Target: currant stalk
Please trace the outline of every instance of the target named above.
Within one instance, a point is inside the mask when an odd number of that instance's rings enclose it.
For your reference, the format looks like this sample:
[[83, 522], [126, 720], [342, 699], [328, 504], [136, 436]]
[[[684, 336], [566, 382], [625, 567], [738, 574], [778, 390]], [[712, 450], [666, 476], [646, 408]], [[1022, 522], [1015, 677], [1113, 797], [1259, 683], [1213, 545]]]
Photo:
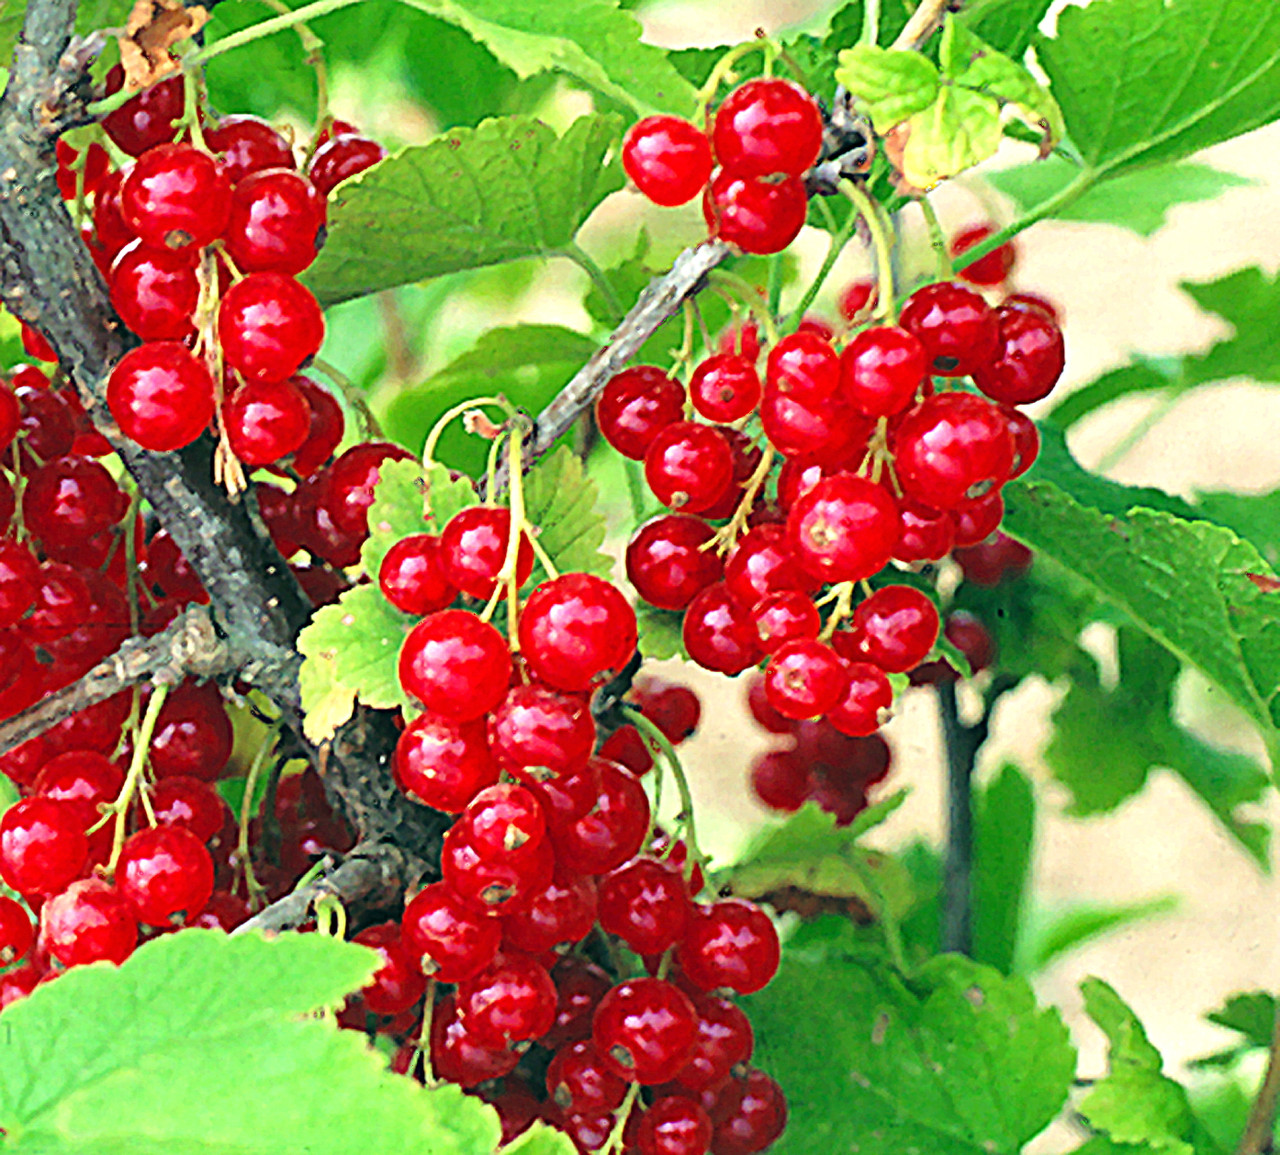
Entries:
[[124, 844], [129, 808], [141, 785], [141, 800], [150, 824], [155, 825], [154, 815], [151, 811], [143, 777], [148, 763], [151, 743], [161, 711], [171, 688], [168, 683], [160, 682], [153, 687], [152, 695], [134, 738], [134, 746], [126, 779], [116, 800], [106, 810], [103, 821], [114, 815], [115, 824], [111, 854], [105, 871], [109, 875], [113, 874]]
[[892, 255], [893, 243], [887, 232], [880, 208], [861, 185], [846, 178], [839, 183], [840, 190], [853, 204], [866, 221], [875, 250], [877, 273], [877, 300], [872, 313], [872, 318], [890, 318], [894, 305], [893, 259]]

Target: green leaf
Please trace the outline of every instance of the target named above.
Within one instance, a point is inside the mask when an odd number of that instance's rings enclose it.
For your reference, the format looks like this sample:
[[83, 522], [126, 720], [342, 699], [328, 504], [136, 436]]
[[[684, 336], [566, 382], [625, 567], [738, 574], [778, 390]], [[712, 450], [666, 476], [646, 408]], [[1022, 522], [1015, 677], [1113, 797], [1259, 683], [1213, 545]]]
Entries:
[[1195, 1121], [1184, 1088], [1161, 1074], [1161, 1057], [1133, 1013], [1110, 986], [1097, 979], [1087, 979], [1081, 986], [1087, 1013], [1106, 1034], [1110, 1044], [1108, 1076], [1098, 1081], [1080, 1103], [1080, 1113], [1094, 1127], [1120, 1143], [1149, 1143], [1154, 1149], [1174, 1155], [1195, 1155], [1192, 1143]]
[[1063, 398], [1046, 417], [1046, 421], [1065, 431], [1077, 421], [1098, 409], [1122, 397], [1134, 394], [1179, 387], [1184, 378], [1184, 361], [1178, 358], [1153, 358], [1139, 357], [1129, 364], [1107, 372], [1097, 379]]
[[618, 157], [608, 155], [616, 143], [620, 122], [616, 116], [583, 116], [559, 138], [547, 125], [524, 115], [489, 120], [474, 129], [460, 128], [427, 145], [405, 149], [342, 185], [330, 205], [326, 245], [303, 279], [324, 305], [450, 272], [562, 252], [594, 207], [623, 184]]
[[1233, 333], [1202, 354], [1188, 358], [1188, 376], [1194, 384], [1240, 377], [1269, 382], [1280, 382], [1280, 351], [1274, 335], [1275, 318], [1280, 307], [1280, 273], [1269, 276], [1256, 266], [1239, 270], [1210, 282], [1182, 282], [1180, 287], [1190, 295], [1201, 309], [1218, 315], [1232, 327]]
[[1256, 1047], [1265, 1048], [1270, 1047], [1276, 1016], [1276, 997], [1268, 992], [1259, 991], [1232, 995], [1222, 1008], [1205, 1016], [1209, 1021], [1244, 1035], [1249, 1043]]
[[352, 714], [357, 700], [375, 709], [410, 706], [398, 676], [398, 654], [414, 620], [393, 607], [382, 595], [375, 582], [346, 590], [336, 604], [321, 607], [299, 636], [298, 647], [303, 659], [299, 677], [306, 735], [316, 743], [327, 741]]
[[658, 48], [641, 43], [641, 23], [629, 13], [620, 10], [614, 0], [565, 0], [551, 5], [543, 0], [404, 0], [420, 10], [456, 23], [523, 78], [549, 70], [561, 71], [643, 116], [654, 111], [688, 115], [693, 111], [694, 91]]
[[643, 658], [654, 660], [662, 660], [675, 657], [686, 658], [682, 632], [683, 614], [679, 612], [662, 610], [641, 602], [636, 609], [639, 632], [638, 648]]
[[[385, 433], [400, 443], [421, 448], [438, 420], [453, 407], [469, 399], [500, 394], [529, 413], [538, 413], [597, 349], [595, 341], [579, 332], [555, 325], [521, 325], [487, 330], [474, 345], [420, 385], [400, 392], [388, 405], [385, 417]], [[478, 436], [466, 433], [459, 420], [446, 429], [438, 442], [435, 457], [444, 464], [474, 476], [483, 474], [490, 444]]]
[[[1229, 189], [1254, 184], [1249, 179], [1196, 162], [1165, 163], [1137, 171], [1124, 173], [1098, 184], [1076, 200], [1052, 214], [1057, 219], [1116, 225], [1146, 237], [1160, 229], [1174, 205], [1211, 201]], [[1080, 169], [1061, 157], [1053, 157], [989, 174], [987, 181], [1015, 202], [1023, 214], [1054, 198], [1078, 176]]]
[[980, 847], [975, 874], [973, 905], [973, 957], [1007, 974], [1012, 972], [1028, 888], [1036, 817], [1035, 791], [1030, 781], [1017, 767], [1007, 764], [978, 796], [974, 818], [976, 847]]
[[901, 171], [908, 182], [918, 188], [929, 190], [943, 179], [957, 174], [992, 156], [999, 146], [1002, 136], [998, 102], [995, 98], [966, 88], [949, 85], [942, 88], [933, 104], [912, 116], [906, 123], [908, 134], [902, 156]]
[[990, 46], [1016, 60], [1020, 60], [1029, 46], [1039, 24], [1051, 5], [1051, 0], [976, 0], [965, 5], [956, 18]]
[[1108, 905], [1079, 904], [1039, 920], [1043, 924], [1032, 929], [1025, 939], [1026, 945], [1020, 953], [1019, 968], [1023, 973], [1033, 974], [1041, 971], [1052, 962], [1087, 942], [1138, 922], [1172, 913], [1179, 905], [1174, 896], [1162, 896], [1129, 904]]
[[1037, 37], [1036, 52], [1064, 114], [1070, 137], [1087, 168], [1097, 172], [1128, 169], [1177, 159], [1265, 124], [1280, 114], [1280, 7], [1243, 0], [1098, 0], [1087, 7], [1068, 7], [1060, 13], [1054, 38]]
[[1016, 106], [1035, 128], [1042, 128], [1050, 142], [1060, 138], [1064, 131], [1061, 113], [1051, 94], [1020, 64], [986, 44], [962, 21], [948, 15], [944, 29], [940, 50], [943, 73], [959, 86], [996, 97], [1000, 102]]
[[934, 1155], [1014, 1155], [1052, 1120], [1066, 1100], [1076, 1058], [1056, 1010], [1038, 1010], [1028, 984], [955, 955], [936, 957], [907, 983], [876, 956], [819, 945], [786, 951], [778, 977], [762, 992], [745, 1001], [757, 1038], [756, 1061], [780, 1081], [789, 1098], [791, 1115], [777, 1155], [829, 1155], [832, 1151], [895, 1152], [921, 1151]]
[[920, 53], [859, 45], [839, 53], [839, 65], [835, 73], [835, 80], [846, 87], [870, 116], [876, 131], [882, 134], [913, 115], [929, 108], [938, 99], [940, 82], [937, 68]]
[[[540, 530], [538, 541], [559, 572], [585, 572], [607, 577], [613, 572], [613, 557], [601, 550], [607, 531], [605, 517], [597, 510], [598, 490], [596, 483], [588, 476], [580, 459], [566, 446], [560, 446], [526, 474], [524, 493], [527, 519]], [[547, 576], [539, 560], [529, 580], [535, 585]]]
[[1033, 472], [1005, 487], [1007, 531], [1037, 551], [1047, 554], [1094, 588], [1104, 600], [1125, 611], [1135, 624], [1188, 665], [1196, 666], [1256, 723], [1271, 754], [1273, 767], [1280, 766], [1280, 701], [1280, 599], [1259, 589], [1248, 575], [1270, 576], [1270, 570], [1256, 550], [1223, 527], [1138, 507], [1142, 494], [1096, 478], [1081, 486], [1071, 469], [1053, 470], [1053, 463], [1038, 462]]
[[1280, 489], [1269, 493], [1245, 494], [1218, 492], [1196, 494], [1196, 505], [1208, 519], [1229, 527], [1256, 547], [1273, 569], [1280, 567]]
[[[146, 943], [119, 968], [101, 964], [75, 968], [0, 1014], [0, 1121], [7, 1150], [55, 1155], [373, 1155], [391, 1150], [432, 1151], [434, 1155], [474, 1155], [495, 1148], [500, 1131], [493, 1111], [453, 1086], [430, 1091], [387, 1072], [385, 1063], [358, 1035], [309, 1016], [366, 983], [378, 960], [369, 950], [317, 935], [229, 936], [217, 931], [187, 930]], [[351, 1127], [354, 1118], [376, 1118], [377, 1127]]]
[[546, 1124], [537, 1122], [510, 1143], [500, 1148], [500, 1155], [576, 1155], [576, 1149], [573, 1143], [565, 1133]]

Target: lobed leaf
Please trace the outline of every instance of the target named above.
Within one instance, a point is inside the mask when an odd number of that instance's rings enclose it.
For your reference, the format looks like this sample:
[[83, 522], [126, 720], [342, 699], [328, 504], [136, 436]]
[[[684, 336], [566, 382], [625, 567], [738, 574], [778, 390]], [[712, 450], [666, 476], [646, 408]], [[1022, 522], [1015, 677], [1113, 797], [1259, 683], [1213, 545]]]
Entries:
[[[605, 517], [597, 509], [598, 489], [594, 480], [589, 477], [580, 459], [566, 446], [559, 446], [525, 475], [524, 490], [527, 519], [539, 529], [538, 541], [559, 572], [585, 572], [607, 577], [613, 572], [613, 557], [600, 549], [607, 532]], [[548, 576], [540, 561], [536, 564], [530, 580], [534, 585]]]
[[860, 45], [840, 52], [835, 77], [859, 102], [871, 118], [876, 131], [883, 134], [915, 114], [924, 111], [936, 102], [941, 84], [937, 68], [924, 56], [916, 52], [891, 50], [870, 46]]

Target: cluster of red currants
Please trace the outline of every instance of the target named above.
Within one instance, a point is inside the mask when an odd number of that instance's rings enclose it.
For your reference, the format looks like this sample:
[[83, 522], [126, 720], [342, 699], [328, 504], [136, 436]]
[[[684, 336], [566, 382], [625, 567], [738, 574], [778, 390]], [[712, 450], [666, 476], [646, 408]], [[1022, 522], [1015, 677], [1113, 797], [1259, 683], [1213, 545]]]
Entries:
[[[295, 278], [313, 261], [324, 236], [327, 194], [336, 184], [377, 162], [384, 150], [339, 121], [328, 124], [316, 138], [303, 173], [288, 139], [265, 121], [247, 116], [228, 117], [200, 130], [184, 130], [182, 81], [164, 80], [105, 117], [103, 127], [115, 144], [135, 161], [113, 171], [101, 145], [91, 145], [82, 156], [61, 145], [59, 181], [65, 195], [92, 199], [92, 215], [84, 227], [85, 240], [109, 283], [112, 303], [127, 327], [144, 341], [113, 368], [107, 387], [108, 406], [121, 431], [148, 450], [171, 451], [189, 444], [215, 420], [232, 454], [247, 467], [264, 466], [307, 451], [317, 425], [327, 422], [332, 401], [296, 371], [319, 351], [325, 326], [317, 301]], [[123, 78], [117, 67], [108, 78], [108, 90], [118, 89]]]
[[682, 205], [703, 192], [703, 212], [711, 234], [747, 252], [764, 254], [780, 252], [793, 241], [806, 221], [808, 196], [803, 177], [819, 157], [823, 141], [823, 121], [815, 100], [798, 85], [780, 78], [750, 80], [730, 92], [714, 114], [708, 133], [678, 116], [655, 116], [642, 119], [628, 131], [621, 154], [625, 171], [645, 197], [662, 206]]

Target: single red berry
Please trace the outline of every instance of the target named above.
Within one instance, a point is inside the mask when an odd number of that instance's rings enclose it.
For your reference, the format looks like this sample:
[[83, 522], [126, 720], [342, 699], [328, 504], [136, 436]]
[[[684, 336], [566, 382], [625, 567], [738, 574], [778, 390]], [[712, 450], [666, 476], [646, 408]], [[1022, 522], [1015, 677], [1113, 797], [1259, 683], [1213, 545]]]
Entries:
[[120, 188], [120, 205], [126, 223], [148, 247], [177, 249], [207, 245], [221, 234], [227, 222], [230, 204], [230, 184], [217, 161], [209, 154], [187, 144], [172, 143], [158, 145], [142, 154], [125, 176]]
[[62, 892], [47, 900], [41, 910], [41, 942], [58, 961], [68, 967], [103, 961], [119, 965], [131, 955], [137, 943], [138, 927], [126, 901], [116, 888], [97, 878], [74, 882]]
[[1065, 350], [1062, 332], [1055, 320], [1034, 307], [1006, 304], [994, 310], [999, 329], [999, 340], [996, 352], [990, 360], [972, 371], [974, 382], [985, 395], [1004, 405], [1028, 404], [1047, 397], [1061, 376], [1065, 363]]
[[651, 444], [661, 430], [684, 419], [684, 391], [680, 384], [658, 367], [641, 365], [625, 369], [609, 380], [596, 403], [596, 418], [602, 435], [609, 444], [626, 458], [643, 461]]
[[336, 459], [328, 471], [321, 503], [337, 528], [343, 533], [364, 536], [368, 533], [367, 512], [373, 501], [375, 487], [380, 477], [379, 469], [385, 461], [408, 460], [414, 456], [401, 446], [388, 442], [363, 442], [349, 448]]
[[1007, 422], [1014, 445], [1014, 463], [1009, 476], [1010, 480], [1022, 476], [1029, 469], [1038, 456], [1040, 447], [1040, 437], [1035, 423], [1024, 413], [1010, 406], [1000, 406], [1001, 412]]
[[837, 305], [838, 312], [847, 321], [851, 322], [857, 318], [875, 302], [877, 294], [876, 282], [870, 279], [861, 279], [849, 283], [839, 294]]
[[73, 414], [62, 395], [46, 388], [35, 388], [23, 385], [15, 387], [14, 393], [19, 402], [21, 412], [18, 443], [23, 451], [21, 464], [26, 465], [31, 455], [43, 462], [71, 453], [75, 438], [75, 428]]
[[217, 685], [213, 681], [200, 684], [186, 682], [171, 691], [160, 712], [151, 746], [151, 767], [158, 778], [173, 776], [193, 777], [205, 781], [215, 781], [226, 766], [231, 754], [234, 738], [233, 729]]
[[659, 955], [679, 941], [683, 933], [691, 905], [682, 871], [669, 860], [661, 861], [648, 857], [639, 857], [623, 865], [601, 879], [599, 886], [599, 919], [602, 930], [623, 940], [632, 950], [641, 955]]
[[690, 687], [676, 683], [670, 683], [654, 677], [642, 677], [633, 683], [631, 698], [636, 706], [673, 745], [679, 745], [695, 732], [701, 717], [701, 704], [697, 694]]
[[39, 564], [29, 548], [7, 536], [0, 538], [0, 628], [6, 628], [18, 622], [33, 605], [40, 582], [40, 571]]
[[544, 890], [553, 877], [555, 858], [549, 839], [542, 839], [531, 854], [514, 859], [491, 859], [483, 856], [471, 841], [468, 827], [456, 824], [445, 834], [441, 863], [443, 879], [466, 906], [477, 913], [499, 916], [523, 909], [535, 895]]
[[1026, 572], [1033, 560], [1032, 551], [1004, 533], [997, 533], [989, 539], [969, 547], [956, 550], [954, 555], [963, 572], [965, 580], [989, 588], [997, 587], [1006, 577], [1016, 577]]
[[554, 1023], [557, 999], [554, 985], [546, 969], [531, 957], [517, 952], [504, 952], [485, 970], [461, 983], [458, 992], [458, 1012], [469, 1033], [481, 1045], [496, 1048], [533, 1039], [543, 1035]]
[[678, 421], [662, 429], [652, 441], [646, 454], [644, 467], [646, 483], [659, 501], [673, 509], [696, 513], [709, 509], [723, 496], [733, 480], [733, 456], [728, 442], [716, 429], [695, 422]]
[[206, 364], [178, 341], [156, 341], [131, 349], [112, 369], [107, 386], [107, 402], [112, 415], [124, 433], [144, 448], [160, 452], [179, 449], [194, 441], [211, 421], [214, 411], [214, 385]]
[[587, 690], [599, 676], [620, 670], [633, 655], [638, 637], [635, 613], [617, 588], [598, 576], [582, 573], [571, 573], [542, 583], [529, 595], [521, 614], [519, 626], [520, 648], [534, 673], [543, 681], [556, 688], [573, 691]]
[[466, 1088], [509, 1074], [518, 1063], [521, 1054], [515, 1049], [485, 1047], [478, 1042], [458, 1014], [456, 997], [452, 993], [437, 1004], [431, 1022], [430, 1055], [432, 1068], [437, 1077]]
[[687, 978], [705, 992], [728, 986], [741, 994], [750, 994], [763, 988], [775, 976], [780, 960], [780, 947], [777, 933], [767, 915], [756, 904], [740, 899], [728, 899], [705, 906], [695, 906], [678, 950], [680, 964]]
[[52, 799], [35, 797], [17, 802], [0, 817], [0, 876], [7, 885], [22, 894], [49, 895], [60, 892], [83, 871], [89, 854], [89, 844], [81, 821], [82, 813], [77, 806]]
[[213, 890], [214, 870], [210, 854], [199, 838], [188, 829], [178, 826], [159, 826], [142, 830], [126, 839], [117, 868], [118, 887], [138, 922], [163, 927], [197, 914], [207, 902]]
[[252, 173], [271, 168], [291, 168], [294, 163], [292, 150], [285, 137], [265, 121], [253, 116], [229, 116], [223, 118], [216, 127], [204, 129], [205, 144], [210, 151], [220, 156], [223, 169], [233, 186]]
[[[39, 580], [32, 610], [22, 623], [22, 633], [33, 643], [48, 643], [67, 635], [82, 621], [84, 608], [91, 597], [85, 578], [65, 563], [45, 562], [39, 568]], [[0, 666], [0, 677], [6, 667]]]
[[962, 279], [979, 286], [988, 287], [1001, 285], [1009, 278], [1016, 263], [1017, 254], [1014, 243], [1010, 240], [976, 260], [966, 263], [963, 259], [963, 253], [996, 234], [997, 228], [987, 223], [981, 223], [967, 227], [956, 234], [950, 242], [949, 250], [958, 274]]
[[802, 87], [790, 81], [774, 78], [751, 80], [731, 92], [722, 103], [715, 117], [712, 138], [716, 160], [727, 169], [746, 176], [766, 176], [783, 173], [798, 177], [816, 162], [822, 143], [822, 119], [816, 103]]
[[807, 213], [807, 194], [802, 180], [795, 176], [787, 176], [776, 182], [741, 175], [723, 168], [709, 183], [703, 199], [703, 213], [711, 235], [736, 246], [745, 252], [764, 255], [780, 252], [794, 240], [804, 225]]
[[753, 1155], [770, 1146], [784, 1131], [787, 1117], [787, 1104], [781, 1088], [772, 1078], [758, 1070], [750, 1070], [744, 1077], [735, 1079], [720, 1095], [721, 1113], [715, 1124], [712, 1146], [715, 1155]]
[[547, 1093], [559, 1111], [569, 1116], [592, 1112], [612, 1112], [622, 1105], [628, 1082], [613, 1072], [603, 1060], [591, 1039], [582, 1039], [568, 1044], [555, 1052], [548, 1067], [545, 1078]]
[[770, 594], [786, 590], [794, 590], [804, 593], [814, 593], [820, 588], [821, 580], [801, 569], [782, 525], [768, 525], [755, 528], [742, 537], [728, 557], [725, 567], [725, 582], [734, 598], [744, 606], [752, 606]]
[[456, 983], [471, 977], [488, 967], [497, 953], [503, 931], [500, 921], [473, 912], [455, 896], [445, 883], [437, 882], [426, 887], [406, 904], [401, 922], [401, 943], [423, 973], [441, 982]]
[[754, 1035], [748, 1018], [738, 1006], [728, 999], [698, 993], [692, 999], [698, 1018], [698, 1030], [693, 1055], [677, 1077], [677, 1084], [695, 1091], [717, 1089], [727, 1082], [733, 1069], [750, 1060], [754, 1047]]
[[312, 476], [332, 455], [341, 441], [345, 430], [345, 420], [341, 407], [329, 392], [307, 377], [298, 376], [291, 379], [307, 400], [311, 416], [307, 439], [294, 455], [293, 470], [305, 478]]
[[459, 813], [477, 793], [498, 781], [500, 770], [489, 751], [483, 722], [479, 720], [460, 722], [428, 712], [421, 715], [408, 725], [400, 735], [393, 759], [393, 773], [398, 786], [413, 798], [435, 809], [450, 813]]
[[868, 662], [846, 662], [847, 690], [839, 704], [827, 711], [827, 719], [833, 727], [843, 734], [858, 737], [864, 737], [872, 734], [889, 719], [893, 701], [892, 687], [883, 669]]
[[841, 360], [828, 340], [810, 331], [801, 330], [782, 338], [770, 351], [766, 365], [766, 382], [769, 389], [811, 408], [820, 406], [835, 394], [841, 383]]
[[725, 582], [717, 582], [707, 587], [693, 599], [685, 613], [682, 625], [682, 636], [688, 656], [703, 668], [731, 675], [737, 674], [757, 663], [761, 657], [750, 613], [731, 594]]
[[101, 144], [94, 142], [89, 145], [82, 160], [79, 151], [67, 143], [63, 137], [56, 141], [55, 150], [57, 161], [57, 185], [64, 200], [74, 200], [77, 194], [77, 184], [84, 196], [92, 196], [99, 188], [111, 165], [110, 155]]
[[597, 966], [576, 955], [570, 954], [562, 957], [552, 970], [551, 975], [557, 989], [557, 1010], [554, 1024], [540, 1042], [545, 1047], [555, 1049], [573, 1041], [590, 1037], [592, 1018], [596, 1007], [612, 985], [608, 975]]
[[[440, 535], [440, 556], [446, 580], [462, 592], [478, 599], [489, 599], [494, 593], [506, 558], [511, 536], [511, 511], [506, 507], [478, 505], [460, 511], [449, 520]], [[522, 586], [533, 570], [534, 554], [527, 535], [522, 531], [517, 553], [515, 578], [517, 587]]]
[[843, 464], [852, 456], [861, 457], [873, 428], [873, 422], [857, 413], [838, 396], [813, 404], [766, 386], [760, 409], [761, 424], [769, 443], [786, 457], [809, 456], [817, 460]]
[[435, 535], [422, 533], [410, 535], [397, 541], [385, 554], [379, 570], [379, 586], [386, 599], [403, 612], [423, 617], [448, 607], [459, 593], [445, 575], [440, 557], [440, 538]]
[[652, 769], [654, 763], [653, 753], [634, 725], [625, 725], [617, 729], [601, 744], [598, 752], [601, 757], [618, 763], [638, 776], [642, 776]]
[[296, 372], [300, 366], [318, 352], [324, 337], [324, 320], [319, 306], [310, 292], [292, 277], [276, 272], [251, 273], [232, 286], [222, 298], [218, 316], [219, 334], [227, 367], [251, 381], [283, 380]]
[[799, 562], [805, 569], [829, 582], [854, 581], [869, 577], [884, 567], [892, 556], [900, 530], [900, 519], [894, 500], [883, 488], [850, 473], [837, 473], [817, 483], [794, 503], [788, 516], [787, 539]]
[[533, 854], [546, 836], [546, 817], [538, 800], [528, 789], [518, 784], [502, 783], [485, 788], [468, 803], [459, 820], [471, 845], [482, 857], [494, 861], [506, 859], [513, 861]]
[[425, 979], [401, 941], [399, 928], [393, 921], [366, 928], [354, 936], [353, 942], [375, 949], [381, 961], [370, 982], [359, 992], [368, 1011], [378, 1015], [395, 1015], [407, 1010], [421, 999], [425, 986]]
[[386, 150], [378, 143], [354, 133], [340, 133], [333, 136], [318, 147], [308, 167], [308, 174], [314, 186], [322, 197], [327, 197], [338, 184], [373, 166], [386, 156]]
[[512, 767], [511, 772], [533, 791], [543, 805], [547, 815], [549, 828], [554, 832], [566, 830], [594, 806], [601, 791], [599, 767], [601, 759], [593, 758], [582, 764], [556, 774], [548, 772], [539, 767]]
[[693, 1051], [697, 1034], [697, 1016], [693, 1004], [685, 994], [669, 982], [654, 978], [640, 978], [617, 985], [601, 1000], [593, 1019], [592, 1038], [607, 1067], [621, 1078], [647, 1085], [667, 1082], [682, 1070]]
[[986, 399], [967, 393], [942, 393], [928, 398], [905, 415], [892, 440], [898, 477], [907, 496], [938, 510], [951, 510], [981, 497], [1006, 482], [1013, 465], [1013, 438], [1001, 411]]
[[[139, 157], [146, 151], [173, 139], [177, 123], [184, 110], [183, 80], [179, 75], [163, 80], [143, 91], [103, 118], [102, 126], [114, 143], [130, 156]], [[106, 93], [110, 95], [122, 90], [125, 78], [123, 68], [117, 64], [108, 71], [105, 82]]]
[[760, 651], [765, 654], [773, 654], [783, 645], [792, 641], [817, 638], [821, 628], [821, 618], [809, 597], [795, 590], [783, 590], [768, 595], [755, 604], [751, 611], [751, 618]]
[[751, 765], [750, 780], [752, 789], [759, 801], [769, 808], [789, 813], [797, 811], [810, 796], [812, 787], [809, 769], [793, 750], [775, 750], [759, 755]]
[[769, 703], [762, 672], [758, 672], [751, 675], [748, 683], [747, 704], [754, 720], [770, 734], [792, 734], [796, 728], [796, 722], [781, 715]]
[[747, 416], [755, 410], [761, 400], [762, 385], [753, 363], [744, 357], [731, 353], [713, 355], [698, 364], [690, 380], [689, 391], [692, 404], [699, 414], [714, 422], [731, 423]]
[[661, 609], [684, 610], [696, 594], [722, 576], [723, 564], [717, 551], [709, 547], [715, 532], [702, 518], [681, 514], [669, 514], [652, 519], [637, 530], [628, 545], [626, 553], [627, 576], [644, 601]]
[[844, 663], [831, 647], [814, 639], [800, 639], [784, 643], [772, 656], [765, 670], [765, 687], [770, 703], [781, 715], [799, 720], [823, 715], [840, 703], [848, 687], [848, 677]]
[[25, 957], [34, 943], [35, 932], [30, 915], [22, 905], [8, 896], [0, 895], [0, 965], [7, 966]]
[[196, 267], [191, 251], [150, 248], [135, 240], [120, 250], [112, 265], [109, 280], [112, 304], [127, 327], [145, 341], [184, 341], [194, 333], [194, 318], [200, 291]]
[[200, 842], [208, 843], [222, 828], [227, 816], [226, 804], [208, 783], [197, 779], [173, 775], [157, 782], [151, 796], [151, 809], [159, 826], [181, 826], [191, 831]]
[[658, 205], [672, 207], [687, 203], [701, 191], [710, 178], [712, 166], [711, 145], [705, 134], [689, 121], [674, 116], [661, 115], [644, 118], [630, 128], [623, 141], [622, 158], [624, 170], [643, 195]]
[[654, 1101], [641, 1117], [636, 1130], [636, 1148], [640, 1155], [705, 1155], [709, 1148], [713, 1133], [713, 1123], [707, 1111], [699, 1104], [684, 1096], [668, 1095]]
[[[495, 628], [473, 614], [460, 610], [444, 610], [427, 617], [410, 632], [402, 648], [399, 661], [399, 675], [403, 688], [435, 713], [460, 722], [479, 718], [491, 711], [506, 694], [511, 672], [511, 661], [506, 642]], [[521, 623], [522, 633], [527, 614]]]
[[841, 355], [841, 380], [844, 396], [861, 414], [873, 417], [891, 416], [905, 409], [912, 401], [925, 377], [927, 368], [924, 347], [911, 333], [897, 327], [876, 327], [860, 332]]
[[255, 172], [239, 180], [232, 192], [229, 217], [223, 233], [228, 252], [237, 268], [244, 272], [274, 272], [297, 275], [314, 261], [322, 236], [325, 219], [325, 201], [308, 179], [290, 168], [272, 168]]
[[81, 828], [87, 830], [101, 818], [99, 805], [113, 802], [122, 790], [125, 778], [123, 770], [103, 754], [89, 750], [69, 750], [50, 759], [41, 769], [34, 783], [34, 794], [74, 806], [78, 811]]
[[595, 743], [595, 725], [588, 708], [579, 698], [563, 694], [544, 686], [533, 684], [513, 687], [488, 719], [489, 745], [494, 755], [502, 764], [519, 767], [537, 767], [554, 774], [566, 771], [585, 762], [590, 755]]
[[901, 530], [893, 555], [895, 559], [907, 563], [939, 560], [949, 553], [954, 543], [954, 522], [949, 513], [936, 510], [905, 498], [899, 504]]
[[914, 335], [924, 348], [933, 372], [945, 376], [961, 376], [970, 374], [991, 359], [999, 347], [999, 332], [996, 317], [980, 294], [953, 281], [928, 284], [914, 292], [903, 307], [899, 321], [901, 327]]
[[955, 525], [955, 547], [960, 548], [973, 546], [985, 540], [998, 529], [1004, 515], [1004, 503], [1001, 491], [996, 489], [977, 499], [951, 511], [950, 515]]
[[115, 480], [102, 464], [87, 458], [69, 456], [51, 461], [29, 473], [23, 496], [23, 514], [26, 527], [46, 547], [82, 547], [86, 539], [111, 527], [122, 519], [128, 507], [128, 499]]
[[972, 673], [976, 674], [989, 667], [995, 658], [995, 644], [988, 630], [977, 617], [963, 610], [956, 610], [949, 615], [944, 627], [944, 634], [948, 641], [958, 649], [969, 662]]
[[909, 671], [923, 661], [936, 643], [940, 627], [940, 619], [935, 605], [925, 594], [908, 586], [890, 585], [877, 590], [856, 608], [847, 636], [839, 632], [836, 637], [848, 636], [848, 652], [837, 643], [837, 650], [849, 660], [870, 662], [891, 674]]
[[590, 809], [570, 824], [563, 826], [553, 823], [553, 836], [557, 859], [570, 869], [583, 874], [599, 875], [614, 869], [635, 855], [642, 845], [649, 828], [650, 810], [648, 799], [638, 779], [620, 766], [597, 757], [590, 761], [598, 776], [598, 794]]
[[242, 463], [250, 467], [271, 464], [293, 453], [303, 445], [310, 431], [311, 417], [307, 401], [295, 383], [298, 378], [290, 378], [282, 381], [245, 383], [236, 390], [223, 406], [223, 423], [233, 452]]
[[594, 879], [559, 867], [546, 887], [531, 894], [524, 908], [507, 915], [503, 920], [503, 942], [529, 954], [541, 955], [561, 945], [577, 943], [585, 939], [595, 926], [597, 911], [597, 894]]

